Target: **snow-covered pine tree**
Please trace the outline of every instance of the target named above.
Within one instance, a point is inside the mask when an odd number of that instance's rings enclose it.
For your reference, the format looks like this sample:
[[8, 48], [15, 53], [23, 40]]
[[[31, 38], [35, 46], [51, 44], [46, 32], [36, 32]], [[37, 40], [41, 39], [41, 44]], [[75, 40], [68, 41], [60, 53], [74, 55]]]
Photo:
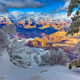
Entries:
[[73, 35], [74, 33], [78, 33], [79, 32], [80, 22], [80, 0], [71, 0], [71, 2], [68, 9], [67, 15], [70, 16], [72, 13], [74, 8], [77, 8], [78, 9], [75, 14], [75, 15], [72, 16], [74, 17], [71, 17], [72, 22], [66, 34], [66, 35], [70, 34]]
[[0, 29], [0, 50], [5, 49], [7, 49], [8, 50], [11, 44], [11, 42], [9, 36], [10, 35], [15, 35], [16, 34], [16, 30], [14, 25], [9, 25], [11, 26], [5, 26], [1, 28]]
[[0, 53], [1, 53], [5, 50], [7, 50], [8, 53], [10, 58], [10, 61], [14, 64], [20, 67], [26, 68], [26, 67], [31, 65], [30, 54], [31, 53], [28, 47], [25, 47], [24, 44], [25, 44], [24, 41], [20, 42], [19, 43], [17, 39], [11, 40], [9, 36], [11, 35], [14, 36], [16, 35], [16, 29], [15, 25], [11, 24], [10, 26], [4, 26], [1, 28], [0, 29]]

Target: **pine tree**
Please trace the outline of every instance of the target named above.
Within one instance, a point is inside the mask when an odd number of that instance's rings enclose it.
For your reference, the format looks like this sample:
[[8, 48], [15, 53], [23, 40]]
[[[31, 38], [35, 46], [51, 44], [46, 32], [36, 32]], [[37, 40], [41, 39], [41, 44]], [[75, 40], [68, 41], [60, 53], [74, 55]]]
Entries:
[[79, 4], [80, 6], [80, 0], [71, 0], [71, 2], [68, 9], [67, 15], [70, 16], [71, 16], [72, 13], [74, 8], [75, 8], [79, 9], [76, 11], [75, 15], [72, 16], [74, 17], [71, 17], [72, 22], [66, 34], [66, 35], [71, 34], [73, 37], [74, 33], [78, 33], [79, 32], [80, 22], [80, 9]]

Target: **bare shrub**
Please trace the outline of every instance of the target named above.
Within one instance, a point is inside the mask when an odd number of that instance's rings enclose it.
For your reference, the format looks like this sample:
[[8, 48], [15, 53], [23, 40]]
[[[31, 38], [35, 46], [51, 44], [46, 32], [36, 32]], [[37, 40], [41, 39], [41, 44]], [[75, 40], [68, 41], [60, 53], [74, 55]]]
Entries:
[[41, 56], [41, 63], [39, 64], [40, 66], [47, 65], [55, 65], [59, 64], [62, 65], [66, 65], [69, 60], [65, 52], [61, 49], [57, 50], [59, 51], [54, 50], [50, 50], [49, 53], [41, 55], [40, 58]]
[[34, 57], [34, 59], [35, 63], [39, 64], [39, 60], [36, 54]]

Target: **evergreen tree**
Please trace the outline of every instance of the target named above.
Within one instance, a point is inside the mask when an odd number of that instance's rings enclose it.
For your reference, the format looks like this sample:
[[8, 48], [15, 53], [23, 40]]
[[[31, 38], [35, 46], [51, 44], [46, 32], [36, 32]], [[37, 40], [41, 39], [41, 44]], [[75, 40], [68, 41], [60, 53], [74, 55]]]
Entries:
[[79, 32], [80, 22], [80, 5], [79, 7], [80, 3], [80, 0], [71, 0], [71, 2], [68, 9], [67, 15], [70, 16], [71, 16], [72, 13], [74, 8], [78, 8], [78, 9], [75, 14], [75, 15], [72, 16], [74, 17], [71, 17], [72, 22], [66, 34], [66, 35], [70, 34], [73, 35], [74, 33], [78, 33]]

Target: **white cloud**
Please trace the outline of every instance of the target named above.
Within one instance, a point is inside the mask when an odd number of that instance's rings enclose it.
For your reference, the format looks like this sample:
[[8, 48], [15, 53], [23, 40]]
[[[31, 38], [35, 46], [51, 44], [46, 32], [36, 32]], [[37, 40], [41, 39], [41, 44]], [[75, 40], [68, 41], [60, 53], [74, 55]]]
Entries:
[[70, 4], [71, 0], [64, 0], [65, 2], [64, 6], [63, 7], [61, 6], [55, 11], [51, 11], [54, 13], [61, 11], [67, 11]]
[[63, 6], [62, 10], [67, 10], [70, 4], [71, 0], [66, 0], [64, 7]]

